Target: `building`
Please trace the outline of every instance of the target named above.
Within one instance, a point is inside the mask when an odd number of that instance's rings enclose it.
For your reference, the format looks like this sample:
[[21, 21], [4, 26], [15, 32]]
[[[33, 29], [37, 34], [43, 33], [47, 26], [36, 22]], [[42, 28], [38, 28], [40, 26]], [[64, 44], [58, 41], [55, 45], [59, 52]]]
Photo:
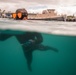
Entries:
[[28, 19], [32, 19], [36, 18], [37, 14], [35, 13], [28, 13]]
[[57, 13], [55, 13], [55, 9], [46, 9], [48, 10], [43, 10], [41, 14], [36, 13], [38, 14], [33, 13], [29, 13], [28, 15], [28, 19], [32, 19], [39, 20], [41, 19], [42, 20], [46, 19], [44, 20], [48, 19], [46, 20], [63, 20], [63, 17], [57, 15]]
[[48, 10], [43, 10], [42, 14], [50, 14], [50, 16], [56, 16], [57, 14], [56, 12], [55, 14], [55, 9], [46, 9]]
[[55, 9], [46, 9], [48, 10], [43, 10], [41, 14], [29, 13], [28, 18], [31, 19], [40, 19], [47, 18], [56, 17], [57, 15], [57, 13], [55, 13]]

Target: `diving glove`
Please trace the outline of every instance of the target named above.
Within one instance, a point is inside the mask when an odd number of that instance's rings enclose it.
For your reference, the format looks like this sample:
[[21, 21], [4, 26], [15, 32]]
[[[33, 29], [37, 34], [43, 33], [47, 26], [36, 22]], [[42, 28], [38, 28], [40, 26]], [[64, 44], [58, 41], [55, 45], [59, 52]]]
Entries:
[[34, 40], [31, 40], [27, 41], [28, 42], [21, 44], [24, 45], [25, 47], [29, 47], [35, 44], [35, 41]]

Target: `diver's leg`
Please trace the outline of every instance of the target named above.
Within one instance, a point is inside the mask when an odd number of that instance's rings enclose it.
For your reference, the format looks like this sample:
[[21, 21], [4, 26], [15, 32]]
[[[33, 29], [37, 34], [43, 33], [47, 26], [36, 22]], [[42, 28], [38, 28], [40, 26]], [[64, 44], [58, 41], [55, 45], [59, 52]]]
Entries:
[[[27, 61], [28, 69], [29, 69], [29, 71], [32, 71], [32, 69], [31, 69], [31, 63], [32, 63], [32, 53], [36, 48], [34, 47], [34, 44], [32, 42], [31, 45], [29, 43], [27, 43], [29, 41], [27, 40], [27, 42], [24, 43], [21, 43], [25, 41], [26, 38], [22, 39], [23, 35], [16, 35], [16, 37], [19, 42], [21, 44], [24, 54]], [[22, 40], [21, 39], [22, 39]], [[28, 44], [28, 45], [27, 45]]]
[[23, 44], [22, 45], [22, 41], [19, 39], [21, 39], [20, 36], [16, 36], [18, 35], [15, 36], [21, 45], [23, 50], [24, 55], [27, 61], [27, 64], [29, 71], [32, 71], [31, 67], [32, 59], [32, 50], [31, 50]]
[[[25, 57], [27, 61], [27, 64], [29, 71], [32, 71], [31, 67], [32, 59], [32, 50], [29, 50], [29, 48], [25, 48], [26, 47], [22, 46]], [[27, 51], [25, 50], [27, 49]]]
[[6, 40], [12, 36], [13, 35], [5, 34], [0, 33], [0, 41], [2, 41]]
[[41, 51], [54, 50], [52, 51], [58, 52], [58, 49], [55, 48], [50, 46], [47, 46], [40, 44], [38, 46], [37, 44], [37, 49]]

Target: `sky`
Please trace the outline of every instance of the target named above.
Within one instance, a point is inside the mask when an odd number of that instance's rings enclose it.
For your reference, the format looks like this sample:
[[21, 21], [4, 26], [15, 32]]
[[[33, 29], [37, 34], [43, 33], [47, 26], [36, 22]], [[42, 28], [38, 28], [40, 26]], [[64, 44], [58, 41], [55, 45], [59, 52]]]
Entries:
[[29, 12], [40, 13], [43, 11], [41, 10], [52, 9], [56, 9], [56, 12], [59, 14], [70, 14], [68, 15], [73, 14], [75, 14], [76, 16], [76, 0], [0, 0], [0, 9], [8, 11], [13, 11], [14, 13], [16, 9], [19, 8], [24, 8]]

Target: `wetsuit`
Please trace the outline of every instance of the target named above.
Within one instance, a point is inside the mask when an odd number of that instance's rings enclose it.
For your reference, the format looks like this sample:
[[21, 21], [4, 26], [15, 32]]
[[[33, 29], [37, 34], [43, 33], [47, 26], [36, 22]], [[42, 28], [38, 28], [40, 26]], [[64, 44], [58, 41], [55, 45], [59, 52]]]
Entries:
[[43, 41], [42, 35], [40, 33], [34, 32], [25, 32], [25, 33], [20, 35], [12, 34], [4, 34], [0, 33], [0, 40], [3, 41], [13, 36], [15, 36], [21, 45], [23, 49], [24, 54], [27, 60], [28, 68], [31, 72], [31, 70], [32, 56], [32, 52], [38, 48], [38, 45], [42, 43]]

